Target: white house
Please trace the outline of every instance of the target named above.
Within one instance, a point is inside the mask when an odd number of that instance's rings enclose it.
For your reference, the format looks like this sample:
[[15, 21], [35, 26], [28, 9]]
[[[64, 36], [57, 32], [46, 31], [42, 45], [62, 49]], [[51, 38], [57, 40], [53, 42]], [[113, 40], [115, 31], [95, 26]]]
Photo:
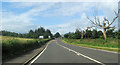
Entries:
[[40, 39], [43, 39], [45, 37], [43, 36], [39, 36]]
[[51, 36], [48, 36], [48, 38], [51, 38]]

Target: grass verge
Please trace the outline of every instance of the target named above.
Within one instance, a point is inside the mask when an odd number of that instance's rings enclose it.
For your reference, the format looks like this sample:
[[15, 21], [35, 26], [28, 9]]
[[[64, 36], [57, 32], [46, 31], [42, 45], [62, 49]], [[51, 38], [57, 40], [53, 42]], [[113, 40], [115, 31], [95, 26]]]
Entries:
[[120, 48], [120, 46], [118, 45], [118, 41], [120, 40], [114, 39], [109, 38], [106, 43], [103, 39], [82, 39], [84, 40], [78, 39], [68, 39], [64, 38], [61, 40], [65, 43], [74, 45], [79, 46], [87, 47], [92, 48], [105, 50], [117, 52], [120, 51], [119, 47]]

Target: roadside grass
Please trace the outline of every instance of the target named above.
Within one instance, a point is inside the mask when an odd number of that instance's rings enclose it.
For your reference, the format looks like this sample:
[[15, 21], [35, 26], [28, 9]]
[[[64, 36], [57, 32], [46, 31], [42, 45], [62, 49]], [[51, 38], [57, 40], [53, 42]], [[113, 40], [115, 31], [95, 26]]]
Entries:
[[98, 49], [106, 50], [113, 51], [117, 52], [120, 51], [119, 47], [120, 49], [120, 47], [118, 43], [119, 40], [120, 42], [120, 40], [113, 38], [108, 38], [106, 43], [104, 39], [82, 39], [84, 40], [78, 39], [69, 39], [63, 38], [62, 41], [69, 44], [80, 46], [93, 48]]
[[17, 55], [19, 55], [34, 49], [37, 48], [41, 47], [43, 45], [50, 40], [52, 39], [35, 39], [23, 38], [13, 37], [5, 36], [1, 36], [2, 38], [2, 59], [5, 60], [9, 58], [11, 58]]

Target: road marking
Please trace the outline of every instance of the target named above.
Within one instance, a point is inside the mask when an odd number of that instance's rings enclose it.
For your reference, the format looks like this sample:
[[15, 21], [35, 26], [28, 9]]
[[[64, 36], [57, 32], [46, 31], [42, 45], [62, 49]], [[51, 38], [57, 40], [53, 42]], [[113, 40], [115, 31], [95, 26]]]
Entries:
[[75, 53], [79, 56], [82, 56], [88, 59], [93, 61], [102, 65], [106, 65], [105, 64], [99, 61], [89, 57], [81, 53], [75, 51], [62, 45], [58, 44], [58, 42], [56, 42], [57, 44], [58, 45], [66, 49]]
[[44, 50], [34, 59], [31, 61], [29, 65], [33, 64], [44, 52], [47, 48], [48, 46], [51, 42], [51, 40], [46, 46]]

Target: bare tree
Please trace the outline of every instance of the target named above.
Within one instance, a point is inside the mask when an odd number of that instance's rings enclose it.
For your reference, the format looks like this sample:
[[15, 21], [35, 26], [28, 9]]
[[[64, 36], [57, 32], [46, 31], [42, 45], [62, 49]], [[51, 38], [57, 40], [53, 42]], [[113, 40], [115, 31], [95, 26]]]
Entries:
[[93, 24], [93, 26], [102, 28], [103, 30], [103, 34], [105, 39], [107, 39], [106, 32], [107, 29], [113, 28], [115, 28], [110, 26], [114, 23], [112, 22], [116, 22], [115, 21], [118, 17], [119, 11], [118, 13], [115, 11], [114, 10], [115, 15], [116, 15], [111, 22], [105, 17], [104, 18], [103, 22], [102, 20], [102, 25], [100, 19], [99, 20], [99, 16], [94, 16], [94, 20], [91, 20], [87, 15], [87, 19]]
[[82, 30], [81, 28], [77, 27], [77, 31], [78, 29], [81, 33], [81, 39], [84, 39], [84, 35], [86, 38], [87, 30], [92, 28], [93, 26], [90, 27], [86, 27], [86, 28]]

